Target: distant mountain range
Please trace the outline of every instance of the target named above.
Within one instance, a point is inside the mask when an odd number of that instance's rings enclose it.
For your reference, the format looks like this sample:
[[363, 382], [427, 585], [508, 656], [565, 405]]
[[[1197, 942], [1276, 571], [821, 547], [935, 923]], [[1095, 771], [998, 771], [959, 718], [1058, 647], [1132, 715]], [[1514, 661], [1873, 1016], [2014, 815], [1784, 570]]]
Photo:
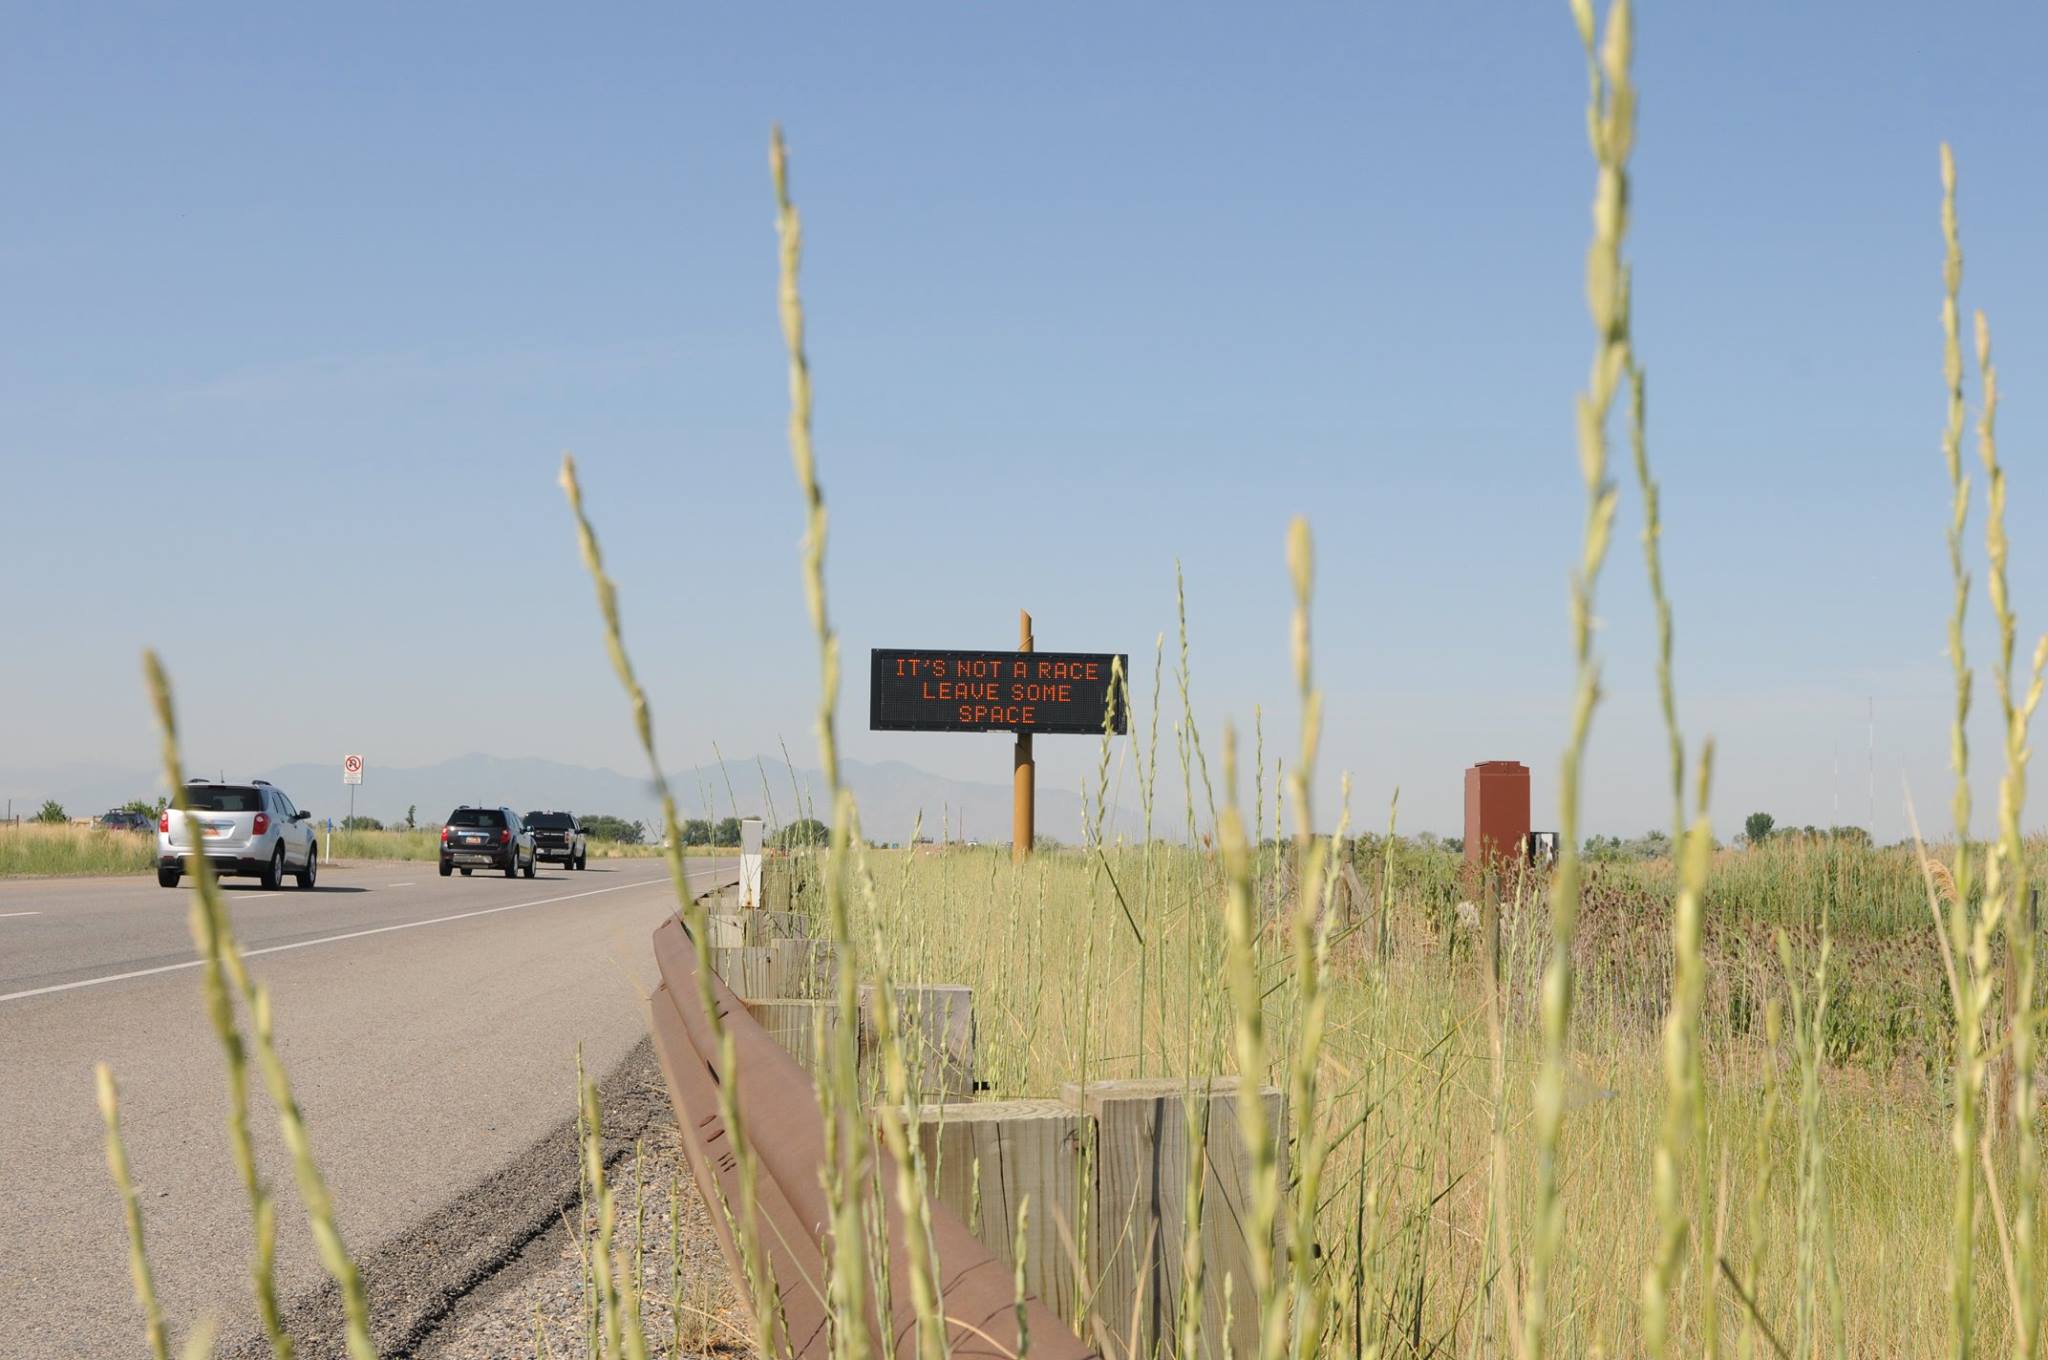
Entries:
[[[507, 803], [520, 811], [544, 807], [616, 815], [658, 826], [659, 804], [649, 778], [548, 760], [474, 754], [411, 768], [371, 766], [355, 793], [355, 811], [387, 822], [402, 822], [411, 805], [420, 824], [437, 824], [451, 808], [466, 803]], [[925, 836], [938, 840], [943, 826], [954, 835], [1005, 843], [1011, 838], [1011, 790], [1008, 784], [970, 783], [938, 776], [900, 762], [843, 762], [841, 770], [858, 801], [864, 831], [873, 841], [907, 841], [921, 812]], [[809, 814], [830, 821], [822, 774], [752, 757], [677, 772], [668, 776], [682, 817], [762, 816], [779, 825]], [[11, 799], [16, 816], [32, 817], [46, 798], [56, 798], [73, 817], [92, 815], [158, 789], [155, 771], [82, 766], [62, 769], [0, 769], [0, 799]], [[285, 765], [256, 775], [282, 787], [294, 801], [320, 818], [345, 816], [350, 803], [335, 763]], [[1070, 842], [1078, 839], [1083, 809], [1076, 793], [1040, 786], [1037, 815], [1038, 830]]]

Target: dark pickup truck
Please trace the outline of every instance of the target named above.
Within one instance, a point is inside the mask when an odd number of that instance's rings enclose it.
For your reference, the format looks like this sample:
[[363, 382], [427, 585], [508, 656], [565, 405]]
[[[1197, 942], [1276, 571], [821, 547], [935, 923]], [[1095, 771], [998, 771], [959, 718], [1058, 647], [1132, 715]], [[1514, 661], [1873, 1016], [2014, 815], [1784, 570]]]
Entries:
[[582, 870], [587, 867], [587, 838], [573, 813], [553, 811], [531, 811], [524, 818], [534, 835], [536, 856], [538, 860], [559, 863], [566, 868]]

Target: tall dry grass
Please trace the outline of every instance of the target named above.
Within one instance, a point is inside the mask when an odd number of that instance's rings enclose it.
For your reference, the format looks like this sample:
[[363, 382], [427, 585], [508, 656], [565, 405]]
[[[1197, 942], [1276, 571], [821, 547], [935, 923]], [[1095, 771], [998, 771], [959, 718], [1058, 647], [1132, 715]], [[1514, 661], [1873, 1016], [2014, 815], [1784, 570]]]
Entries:
[[0, 823], [0, 877], [59, 876], [87, 876], [147, 873], [154, 867], [155, 837], [138, 833], [70, 825], [12, 824]]

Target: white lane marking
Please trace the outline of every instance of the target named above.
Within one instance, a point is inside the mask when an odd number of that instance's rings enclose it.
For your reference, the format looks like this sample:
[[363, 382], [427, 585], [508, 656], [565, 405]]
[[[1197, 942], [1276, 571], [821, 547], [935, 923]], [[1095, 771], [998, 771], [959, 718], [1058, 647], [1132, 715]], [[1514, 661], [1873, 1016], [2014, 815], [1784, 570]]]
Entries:
[[40, 915], [40, 911], [24, 911], [16, 912], [0, 913], [0, 919]]
[[[474, 918], [668, 882], [665, 878], [651, 878], [583, 892], [488, 908], [418, 921], [406, 922], [281, 945], [243, 951], [243, 957], [248, 958]], [[0, 995], [0, 1003], [198, 967], [205, 961], [195, 960], [14, 992]]]
[[395, 883], [386, 886], [392, 888], [399, 888], [413, 886], [415, 885], [412, 881]]
[[237, 901], [241, 901], [258, 900], [262, 898], [283, 895], [279, 892], [270, 892], [248, 895], [235, 896], [232, 900]]

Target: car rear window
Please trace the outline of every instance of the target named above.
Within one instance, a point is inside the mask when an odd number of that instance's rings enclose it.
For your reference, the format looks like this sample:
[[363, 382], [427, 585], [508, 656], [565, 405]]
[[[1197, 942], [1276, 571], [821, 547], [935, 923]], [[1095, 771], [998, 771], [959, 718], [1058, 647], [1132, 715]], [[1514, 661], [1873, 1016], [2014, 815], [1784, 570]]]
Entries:
[[186, 797], [193, 811], [241, 813], [263, 811], [262, 793], [254, 787], [217, 785], [187, 786]]
[[525, 819], [528, 825], [538, 829], [557, 830], [565, 830], [571, 828], [573, 820], [571, 816], [565, 813], [537, 812], [529, 813]]
[[462, 808], [452, 813], [448, 825], [463, 827], [502, 828], [506, 825], [502, 812], [491, 809]]

